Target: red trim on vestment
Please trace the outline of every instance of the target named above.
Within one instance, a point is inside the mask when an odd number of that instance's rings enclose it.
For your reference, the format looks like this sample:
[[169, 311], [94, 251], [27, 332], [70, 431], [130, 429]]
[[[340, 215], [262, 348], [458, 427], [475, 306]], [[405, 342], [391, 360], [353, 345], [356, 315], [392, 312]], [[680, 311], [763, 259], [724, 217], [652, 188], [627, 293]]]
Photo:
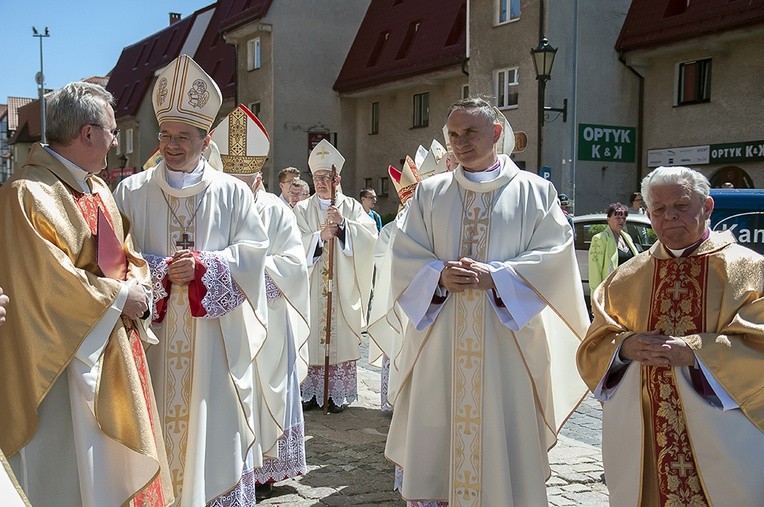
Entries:
[[202, 304], [203, 299], [206, 295], [207, 289], [202, 281], [202, 277], [206, 273], [207, 269], [200, 257], [198, 251], [192, 250], [191, 252], [195, 259], [194, 278], [188, 285], [188, 295], [191, 313], [192, 317], [203, 317], [207, 315], [207, 311]]

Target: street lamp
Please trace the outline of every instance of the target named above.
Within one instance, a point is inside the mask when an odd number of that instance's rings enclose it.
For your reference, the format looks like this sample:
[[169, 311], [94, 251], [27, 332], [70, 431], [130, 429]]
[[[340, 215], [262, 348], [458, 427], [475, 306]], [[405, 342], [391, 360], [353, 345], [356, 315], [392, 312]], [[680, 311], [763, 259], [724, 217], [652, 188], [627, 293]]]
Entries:
[[533, 58], [536, 75], [536, 78], [539, 82], [539, 120], [541, 125], [544, 125], [544, 111], [550, 111], [562, 113], [563, 122], [567, 122], [567, 99], [563, 99], [563, 108], [556, 108], [545, 106], [545, 89], [546, 83], [551, 77], [551, 73], [557, 49], [549, 45], [547, 38], [544, 37], [536, 48], [530, 50]]
[[44, 96], [44, 82], [43, 59], [43, 38], [50, 36], [48, 27], [45, 26], [44, 33], [40, 33], [34, 26], [32, 27], [33, 33], [33, 37], [39, 38], [40, 48], [40, 71], [36, 78], [38, 86], [41, 117], [41, 142], [46, 144], [46, 108]]

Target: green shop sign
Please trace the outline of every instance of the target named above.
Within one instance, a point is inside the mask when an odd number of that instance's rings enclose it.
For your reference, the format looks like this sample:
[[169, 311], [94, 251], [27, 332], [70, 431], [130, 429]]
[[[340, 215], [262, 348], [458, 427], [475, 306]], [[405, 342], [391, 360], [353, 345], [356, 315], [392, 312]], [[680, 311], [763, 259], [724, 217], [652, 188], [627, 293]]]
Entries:
[[719, 144], [714, 144], [710, 145], [710, 156], [709, 163], [714, 164], [722, 164], [731, 163], [760, 161], [764, 160], [764, 140]]
[[578, 124], [578, 160], [585, 161], [603, 161], [633, 163], [635, 160], [636, 128], [632, 127], [613, 126], [609, 125]]

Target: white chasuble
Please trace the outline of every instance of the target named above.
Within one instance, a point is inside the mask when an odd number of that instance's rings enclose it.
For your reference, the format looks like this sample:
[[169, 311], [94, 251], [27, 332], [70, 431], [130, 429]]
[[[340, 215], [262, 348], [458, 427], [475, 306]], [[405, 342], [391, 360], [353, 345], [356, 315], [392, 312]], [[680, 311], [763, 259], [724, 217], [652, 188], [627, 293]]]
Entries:
[[[357, 360], [360, 356], [361, 331], [364, 326], [368, 300], [371, 288], [374, 249], [377, 236], [376, 225], [358, 202], [353, 199], [338, 193], [336, 197], [336, 206], [345, 220], [345, 243], [334, 238], [333, 304], [332, 302], [330, 365]], [[311, 365], [324, 366], [327, 316], [326, 304], [328, 292], [328, 247], [324, 245], [320, 257], [314, 261], [315, 237], [326, 221], [326, 211], [320, 210], [318, 194], [309, 199], [302, 201], [295, 206], [294, 210], [301, 233], [310, 271], [310, 319], [309, 356]]]
[[[114, 192], [118, 205], [131, 222], [136, 243], [151, 265], [155, 306], [153, 329], [160, 343], [147, 351], [175, 490], [179, 506], [201, 506], [232, 490], [240, 481], [248, 454], [256, 467], [262, 464], [262, 452], [268, 451], [283, 431], [283, 420], [274, 415], [284, 413], [284, 393], [272, 390], [270, 380], [279, 361], [262, 368], [254, 366], [259, 354], [268, 354], [264, 347], [267, 316], [264, 281], [265, 255], [268, 241], [264, 227], [255, 209], [250, 188], [234, 178], [214, 170], [205, 161], [201, 180], [185, 188], [177, 189], [168, 184], [165, 163], [124, 180]], [[197, 280], [186, 286], [172, 285], [167, 277], [167, 259], [180, 249], [191, 249], [195, 255]]]
[[[546, 451], [556, 443], [556, 433], [587, 391], [575, 369], [575, 351], [589, 324], [574, 255], [572, 234], [558, 205], [552, 184], [517, 168], [508, 157], [500, 156], [501, 167], [495, 180], [471, 182], [459, 167], [454, 173], [437, 175], [419, 183], [393, 244], [393, 296], [410, 318], [396, 362], [400, 375], [385, 455], [403, 469], [402, 497], [415, 501], [448, 501], [450, 506], [511, 506], [546, 505], [545, 479], [550, 473]], [[444, 261], [469, 257], [489, 267], [497, 290], [441, 294], [437, 280]], [[425, 316], [415, 311], [405, 293], [413, 290], [428, 308]], [[429, 301], [437, 293], [446, 299]]]
[[282, 393], [284, 397], [284, 410], [278, 416], [284, 432], [275, 444], [278, 448], [268, 452], [274, 459], [265, 459], [263, 467], [255, 470], [256, 483], [275, 482], [307, 472], [304, 443], [304, 424], [299, 385], [306, 376], [308, 371], [309, 291], [307, 264], [300, 233], [292, 209], [276, 196], [260, 189], [255, 195], [255, 206], [266, 228], [269, 240], [265, 269], [268, 316], [268, 327], [265, 348], [272, 351], [268, 356], [258, 355], [257, 362], [258, 368], [268, 368], [266, 361], [278, 364], [278, 368], [272, 368], [273, 376], [269, 381], [272, 390]]

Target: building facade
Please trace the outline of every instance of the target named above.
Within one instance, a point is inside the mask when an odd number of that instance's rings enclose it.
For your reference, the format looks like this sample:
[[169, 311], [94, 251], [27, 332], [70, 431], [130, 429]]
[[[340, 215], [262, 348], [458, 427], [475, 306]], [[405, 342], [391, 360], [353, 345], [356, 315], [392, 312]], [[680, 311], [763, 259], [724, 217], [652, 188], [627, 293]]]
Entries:
[[340, 99], [331, 88], [369, 4], [368, 0], [280, 0], [267, 3], [268, 7], [246, 11], [242, 16], [229, 18], [223, 28], [226, 41], [235, 47], [237, 56], [236, 73], [237, 101], [246, 105], [257, 115], [269, 133], [271, 144], [269, 158], [263, 169], [264, 180], [271, 191], [278, 192], [277, 175], [282, 168], [292, 166], [301, 170], [304, 179], [310, 182], [307, 160], [311, 149], [323, 138], [327, 138], [344, 152], [345, 135], [352, 136], [351, 132], [344, 133], [341, 124]]
[[688, 2], [634, 0], [617, 44], [626, 61], [644, 76], [644, 143], [645, 156], [644, 173], [660, 165], [686, 165], [705, 173], [715, 188], [729, 182], [737, 188], [764, 188], [764, 100], [761, 95], [764, 78], [764, 61], [760, 54], [764, 39], [764, 0], [736, 1], [721, 3], [710, 0], [695, 0]]

